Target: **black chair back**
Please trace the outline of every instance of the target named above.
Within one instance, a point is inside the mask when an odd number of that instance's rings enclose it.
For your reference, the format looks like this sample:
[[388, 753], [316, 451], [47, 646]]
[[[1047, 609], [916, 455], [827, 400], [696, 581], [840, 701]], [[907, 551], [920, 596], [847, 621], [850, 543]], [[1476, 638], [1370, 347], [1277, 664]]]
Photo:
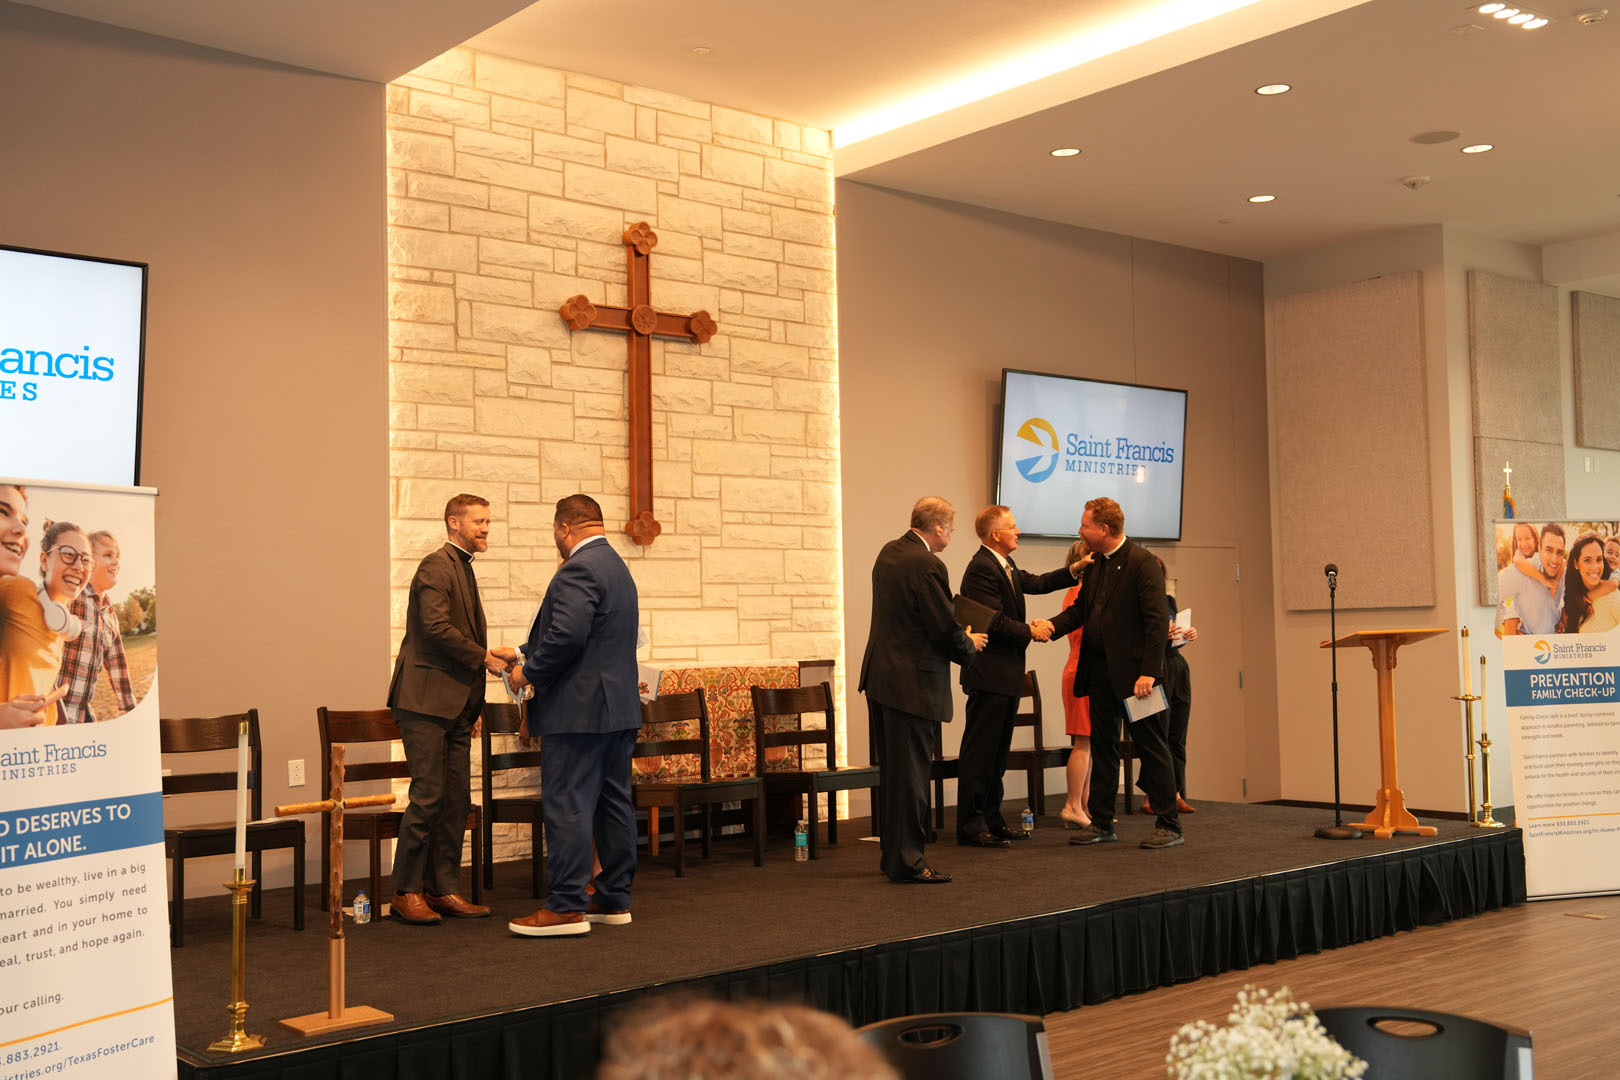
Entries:
[[[792, 688], [751, 687], [754, 718], [755, 758], [756, 768], [762, 775], [765, 771], [766, 750], [775, 747], [789, 747], [806, 748], [820, 746], [825, 754], [825, 769], [837, 768], [836, 725], [830, 683], [822, 682], [811, 686]], [[795, 723], [792, 729], [767, 731], [766, 717], [792, 717]], [[803, 715], [807, 713], [825, 713], [825, 727], [809, 728], [803, 725]], [[801, 767], [808, 769], [812, 767], [801, 758]]]
[[[249, 768], [247, 780], [250, 820], [262, 819], [261, 794], [262, 751], [257, 709], [250, 709], [247, 713], [201, 718], [163, 718], [159, 719], [160, 753], [174, 754], [237, 749], [240, 723], [245, 715], [248, 722]], [[233, 766], [230, 770], [188, 773], [172, 773], [162, 778], [162, 792], [164, 796], [215, 791], [235, 791], [238, 777]]]
[[[643, 737], [636, 743], [633, 759], [689, 755], [698, 757], [700, 778], [705, 783], [712, 779], [709, 717], [704, 693], [698, 689], [690, 692], [666, 695], [642, 703]], [[696, 732], [673, 732], [660, 736], [650, 729], [680, 723], [689, 725], [696, 721]]]
[[[1395, 1007], [1318, 1008], [1315, 1013], [1325, 1029], [1343, 1047], [1369, 1064], [1368, 1076], [1386, 1080], [1528, 1080], [1531, 1076], [1531, 1032], [1453, 1014]], [[1384, 1028], [1384, 1023], [1398, 1025], [1392, 1030]]]
[[916, 1015], [878, 1022], [857, 1029], [861, 1039], [878, 1050], [905, 1080], [1053, 1080], [1052, 1065], [1043, 1022], [1039, 1017], [996, 1013], [944, 1013]]

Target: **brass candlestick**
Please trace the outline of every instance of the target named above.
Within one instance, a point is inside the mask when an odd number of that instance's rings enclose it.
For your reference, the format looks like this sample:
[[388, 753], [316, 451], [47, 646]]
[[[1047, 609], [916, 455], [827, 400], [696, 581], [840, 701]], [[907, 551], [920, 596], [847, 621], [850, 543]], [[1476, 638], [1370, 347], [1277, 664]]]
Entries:
[[245, 868], [234, 869], [233, 880], [224, 885], [232, 893], [232, 1000], [227, 1010], [231, 1018], [228, 1034], [208, 1045], [209, 1052], [236, 1053], [262, 1048], [266, 1043], [263, 1037], [245, 1033], [245, 1015], [248, 1005], [245, 999], [245, 946], [248, 897], [255, 881], [247, 877]]
[[[1470, 819], [1474, 826], [1484, 828], [1504, 828], [1506, 823], [1494, 820], [1490, 792], [1490, 749], [1492, 742], [1486, 729], [1485, 705], [1481, 701], [1480, 724], [1481, 732], [1478, 744], [1481, 752], [1481, 785], [1482, 803], [1478, 819]], [[1485, 670], [1486, 658], [1481, 655], [1481, 689], [1485, 684]]]
[[1477, 823], [1477, 809], [1474, 766], [1473, 703], [1482, 700], [1482, 696], [1471, 693], [1469, 659], [1469, 629], [1465, 626], [1460, 629], [1463, 691], [1461, 695], [1454, 695], [1451, 699], [1463, 703], [1465, 726], [1465, 756], [1469, 813], [1469, 823]]

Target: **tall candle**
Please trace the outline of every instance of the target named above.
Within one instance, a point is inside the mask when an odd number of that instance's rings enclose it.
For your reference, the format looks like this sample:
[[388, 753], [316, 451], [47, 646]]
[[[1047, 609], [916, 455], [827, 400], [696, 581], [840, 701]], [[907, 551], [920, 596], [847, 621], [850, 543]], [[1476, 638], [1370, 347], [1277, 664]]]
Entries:
[[247, 808], [247, 789], [249, 756], [248, 733], [248, 725], [245, 719], [239, 726], [238, 750], [236, 828], [235, 841], [235, 868], [239, 871], [245, 869]]
[[1468, 643], [1469, 632], [1467, 627], [1462, 627], [1460, 634], [1462, 657], [1463, 692], [1464, 697], [1471, 696], [1471, 680]]

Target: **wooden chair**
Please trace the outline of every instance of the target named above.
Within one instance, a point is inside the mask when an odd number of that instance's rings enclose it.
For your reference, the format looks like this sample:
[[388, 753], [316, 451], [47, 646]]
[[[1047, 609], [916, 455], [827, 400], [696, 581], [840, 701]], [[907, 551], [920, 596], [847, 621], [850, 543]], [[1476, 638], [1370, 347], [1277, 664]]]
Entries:
[[[321, 799], [330, 799], [331, 749], [334, 744], [394, 742], [402, 738], [391, 709], [348, 711], [331, 710], [323, 706], [316, 709], [322, 754]], [[369, 847], [369, 887], [379, 910], [382, 896], [381, 855], [383, 841], [398, 838], [403, 810], [388, 809], [373, 811], [344, 811], [344, 841], [366, 839]], [[345, 768], [345, 792], [351, 783], [409, 778], [409, 767], [407, 761], [356, 762], [348, 758]], [[479, 872], [483, 850], [480, 806], [472, 804], [465, 827], [472, 831], [472, 900], [477, 903], [481, 898], [481, 878]], [[331, 881], [331, 815], [322, 814], [322, 882]], [[322, 909], [327, 910], [329, 889], [322, 889]]]
[[[818, 834], [819, 794], [828, 794], [828, 843], [837, 843], [836, 791], [877, 787], [881, 784], [878, 765], [837, 768], [837, 743], [835, 715], [830, 685], [824, 682], [808, 687], [782, 689], [751, 686], [754, 715], [756, 769], [764, 781], [766, 793], [780, 792], [808, 795], [809, 858], [818, 859]], [[768, 748], [786, 746], [804, 749], [820, 745], [825, 751], [826, 768], [806, 768], [801, 756], [800, 768], [791, 770], [771, 770], [766, 767]], [[794, 730], [766, 732], [765, 718], [772, 717], [794, 717]], [[804, 713], [824, 713], [824, 728], [804, 728], [802, 718]], [[881, 814], [874, 813], [874, 823]]]
[[[765, 823], [765, 786], [760, 777], [712, 777], [709, 719], [703, 691], [661, 696], [642, 705], [643, 737], [636, 745], [633, 756], [637, 759], [693, 754], [699, 758], [699, 778], [633, 781], [634, 805], [649, 812], [649, 852], [657, 855], [657, 816], [665, 806], [672, 811], [676, 877], [684, 876], [686, 819], [688, 809], [702, 808], [701, 837], [703, 858], [711, 856], [712, 808], [720, 803], [736, 801], [752, 802], [752, 827], [755, 865], [763, 866]], [[697, 733], [673, 733], [667, 737], [649, 737], [649, 729], [679, 723], [688, 725], [696, 720]]]
[[[301, 820], [261, 821], [262, 754], [257, 710], [247, 711], [250, 764], [247, 778], [249, 823], [246, 830], [246, 850], [251, 853], [251, 916], [259, 919], [262, 908], [262, 851], [286, 848], [292, 851], [294, 876], [293, 909], [295, 931], [304, 929], [305, 831]], [[164, 830], [165, 856], [173, 862], [173, 894], [170, 904], [171, 947], [182, 947], [185, 886], [185, 863], [188, 858], [234, 854], [235, 848], [235, 821], [168, 828]], [[165, 754], [237, 750], [242, 714], [203, 718], [160, 718], [160, 750]], [[163, 797], [214, 791], [236, 791], [237, 777], [233, 762], [229, 771], [172, 774], [162, 778]]]
[[1027, 727], [1031, 729], [1033, 746], [1028, 748], [1014, 748], [1008, 754], [1008, 770], [1023, 770], [1026, 774], [1026, 788], [1031, 809], [1037, 815], [1043, 814], [1045, 797], [1044, 774], [1047, 769], [1066, 767], [1072, 748], [1068, 746], [1050, 748], [1044, 747], [1042, 701], [1036, 672], [1032, 670], [1025, 673], [1020, 695], [1021, 701], [1028, 698], [1029, 708], [1016, 714], [1013, 721], [1015, 738], [1017, 729]]
[[492, 735], [516, 735], [521, 728], [524, 716], [522, 706], [508, 702], [486, 704], [482, 714], [481, 737], [482, 763], [482, 807], [483, 887], [494, 888], [493, 828], [498, 823], [528, 825], [531, 829], [531, 889], [533, 898], [543, 897], [545, 865], [543, 841], [543, 805], [539, 793], [497, 795], [494, 785], [495, 773], [510, 769], [539, 769], [541, 762], [541, 751], [538, 747], [497, 753], [492, 750]]

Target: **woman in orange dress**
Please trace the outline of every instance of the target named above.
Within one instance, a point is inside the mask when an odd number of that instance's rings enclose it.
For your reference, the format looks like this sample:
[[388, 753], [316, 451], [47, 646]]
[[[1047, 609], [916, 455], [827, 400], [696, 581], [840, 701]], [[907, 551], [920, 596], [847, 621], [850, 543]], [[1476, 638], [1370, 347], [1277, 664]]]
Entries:
[[[1074, 689], [1083, 627], [1069, 634], [1070, 652], [1062, 677], [1061, 698], [1064, 708], [1066, 733], [1071, 736], [1072, 748], [1066, 770], [1066, 800], [1059, 813], [1068, 826], [1083, 827], [1091, 823], [1087, 807], [1091, 769], [1089, 699], [1084, 696], [1075, 696]], [[1085, 541], [1077, 541], [1069, 551], [1065, 563], [1072, 567], [1089, 565], [1093, 557]], [[1077, 583], [1065, 593], [1061, 610], [1066, 609], [1075, 602], [1080, 587]]]

